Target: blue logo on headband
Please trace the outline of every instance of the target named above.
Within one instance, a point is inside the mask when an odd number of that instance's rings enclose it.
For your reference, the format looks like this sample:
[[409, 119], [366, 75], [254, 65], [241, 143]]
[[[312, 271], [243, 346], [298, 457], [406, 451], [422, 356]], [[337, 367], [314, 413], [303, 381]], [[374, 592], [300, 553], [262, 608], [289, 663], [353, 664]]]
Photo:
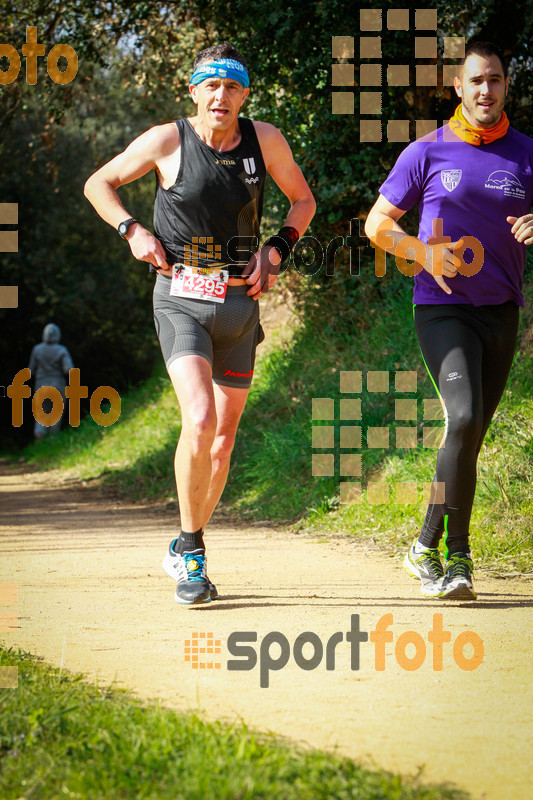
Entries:
[[246, 89], [249, 85], [249, 77], [246, 68], [239, 62], [233, 59], [227, 58], [201, 64], [195, 71], [190, 80], [190, 85], [196, 85], [209, 78], [214, 77], [224, 78], [237, 81]]

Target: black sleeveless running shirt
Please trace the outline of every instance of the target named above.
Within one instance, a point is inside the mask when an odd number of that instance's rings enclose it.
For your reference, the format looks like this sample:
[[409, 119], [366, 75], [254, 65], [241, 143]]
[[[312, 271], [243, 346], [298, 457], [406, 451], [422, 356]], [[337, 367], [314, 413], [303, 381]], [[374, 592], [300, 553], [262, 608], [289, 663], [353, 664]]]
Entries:
[[229, 276], [240, 276], [252, 253], [259, 249], [259, 230], [262, 212], [264, 183], [266, 170], [257, 136], [252, 121], [246, 118], [238, 118], [241, 140], [233, 150], [219, 152], [201, 140], [188, 120], [184, 118], [176, 120], [180, 138], [181, 156], [178, 174], [174, 185], [165, 190], [157, 180], [154, 208], [154, 233], [164, 246], [169, 264], [181, 263], [205, 266], [229, 265]]

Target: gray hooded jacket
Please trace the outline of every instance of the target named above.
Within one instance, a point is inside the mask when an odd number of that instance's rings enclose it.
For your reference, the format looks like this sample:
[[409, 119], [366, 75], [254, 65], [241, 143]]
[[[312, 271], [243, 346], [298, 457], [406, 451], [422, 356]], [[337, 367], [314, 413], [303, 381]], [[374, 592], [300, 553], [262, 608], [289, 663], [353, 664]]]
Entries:
[[61, 333], [59, 327], [53, 323], [49, 323], [43, 329], [42, 342], [34, 347], [30, 356], [29, 367], [35, 382], [35, 389], [45, 386], [52, 386], [58, 389], [64, 396], [64, 390], [67, 383], [66, 377], [70, 369], [74, 366], [69, 352], [65, 346], [59, 344]]

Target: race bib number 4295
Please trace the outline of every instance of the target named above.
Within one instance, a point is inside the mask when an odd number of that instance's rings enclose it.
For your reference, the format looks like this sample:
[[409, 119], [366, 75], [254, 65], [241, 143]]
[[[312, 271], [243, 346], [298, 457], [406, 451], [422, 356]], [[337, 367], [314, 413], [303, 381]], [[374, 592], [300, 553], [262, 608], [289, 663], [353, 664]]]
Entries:
[[228, 271], [204, 268], [186, 267], [179, 265], [174, 265], [170, 294], [176, 296], [207, 301], [224, 303], [228, 284]]

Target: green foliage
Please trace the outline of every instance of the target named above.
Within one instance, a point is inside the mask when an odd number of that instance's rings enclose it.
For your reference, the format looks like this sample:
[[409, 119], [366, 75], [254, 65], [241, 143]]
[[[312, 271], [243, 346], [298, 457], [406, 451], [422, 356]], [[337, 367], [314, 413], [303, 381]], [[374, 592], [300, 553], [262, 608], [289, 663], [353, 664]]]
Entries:
[[[36, 25], [47, 52], [55, 43], [69, 43], [79, 56], [79, 73], [69, 85], [57, 85], [47, 77], [44, 58], [39, 58], [37, 85], [26, 84], [23, 64], [19, 78], [0, 90], [0, 201], [19, 203], [20, 254], [0, 254], [0, 285], [12, 285], [16, 274], [21, 304], [17, 310], [0, 309], [0, 319], [10, 334], [0, 340], [4, 386], [25, 363], [46, 322], [57, 321], [89, 388], [108, 383], [121, 391], [148, 375], [158, 351], [148, 307], [151, 283], [144, 266], [133, 262], [126, 245], [95, 214], [81, 194], [86, 177], [146, 128], [192, 111], [188, 95], [188, 79], [196, 50], [225, 38], [240, 48], [249, 63], [253, 89], [244, 113], [276, 123], [287, 136], [319, 203], [311, 232], [324, 245], [336, 235], [347, 236], [351, 219], [363, 218], [375, 198], [377, 187], [404, 145], [359, 143], [358, 91], [354, 116], [331, 114], [331, 36], [354, 36], [357, 56], [360, 6], [337, 0], [306, 4], [266, 0], [182, 0], [173, 3], [118, 0], [90, 3], [4, 0], [2, 7], [3, 40], [21, 50], [27, 25]], [[509, 99], [509, 114], [523, 132], [532, 132], [529, 40], [531, 35], [533, 0], [514, 4], [512, 15], [503, 0], [475, 0], [457, 4], [438, 2], [439, 35], [473, 35], [500, 40], [512, 61], [512, 86]], [[455, 103], [448, 88], [386, 86], [383, 91], [383, 119], [447, 119]], [[358, 282], [326, 278], [322, 269], [313, 281], [328, 290], [321, 298], [325, 319], [341, 304], [359, 302]], [[154, 176], [128, 187], [123, 194], [128, 211], [150, 224]], [[412, 62], [413, 33], [383, 30], [383, 63]], [[264, 234], [278, 227], [284, 217], [288, 202], [276, 191], [268, 191]], [[359, 85], [359, 59], [354, 57], [356, 81]], [[368, 8], [382, 8], [378, 0], [369, 0]]]
[[[340, 460], [339, 426], [354, 422], [311, 420], [313, 398], [340, 398], [339, 371], [416, 370], [418, 380], [417, 403], [436, 394], [421, 360], [412, 322], [410, 281], [396, 270], [380, 281], [372, 276], [372, 265], [366, 262], [361, 279], [339, 275], [336, 279], [358, 282], [357, 302], [343, 305], [325, 320], [316, 284], [302, 277], [305, 312], [292, 339], [260, 360], [238, 434], [224, 500], [225, 509], [245, 519], [268, 519], [275, 523], [298, 520], [297, 526], [371, 537], [395, 551], [403, 550], [423, 521], [421, 488], [418, 505], [384, 504], [339, 505], [339, 481], [345, 480], [337, 468], [333, 477], [311, 477], [312, 445], [312, 424], [335, 426], [335, 464]], [[472, 523], [472, 545], [477, 564], [505, 571], [529, 571], [533, 562], [533, 472], [533, 287], [526, 277], [526, 309], [521, 321], [521, 343], [504, 396], [480, 454], [478, 486]], [[161, 367], [147, 384], [124, 395], [120, 420], [108, 429], [99, 428], [89, 419], [84, 420], [79, 431], [67, 428], [56, 437], [30, 446], [25, 452], [30, 462], [69, 471], [79, 478], [100, 480], [104, 485], [131, 498], [176, 498], [172, 465], [174, 448], [180, 431], [179, 415], [173, 391]], [[436, 451], [424, 449], [419, 425], [419, 444], [415, 451], [379, 448], [363, 450], [363, 485], [371, 478], [391, 483], [414, 481], [420, 486], [432, 480]], [[362, 394], [363, 426], [390, 427], [390, 443], [395, 443], [394, 394], [371, 394], [365, 388]]]
[[[357, 303], [341, 305], [326, 319], [319, 301], [321, 295], [315, 284], [306, 278], [309, 293], [306, 297], [304, 322], [288, 345], [259, 364], [243, 422], [256, 432], [254, 438], [241, 434], [236, 443], [234, 471], [230, 473], [228, 496], [240, 513], [281, 520], [293, 519], [328, 498], [337, 496], [339, 478], [311, 478], [311, 431], [310, 418], [313, 398], [340, 398], [339, 381], [340, 371], [363, 370], [414, 369], [418, 362], [413, 360], [414, 338], [409, 318], [409, 300], [410, 282], [397, 273], [385, 284], [372, 277], [370, 264], [366, 261], [362, 280], [350, 275], [336, 278], [357, 284], [358, 298]], [[393, 422], [394, 410], [392, 396], [372, 397], [365, 392], [362, 396], [365, 425], [385, 425]], [[383, 455], [378, 451], [370, 451], [365, 457], [365, 475]], [[330, 423], [335, 426], [335, 456], [339, 456], [339, 422]], [[399, 298], [405, 303], [402, 309]]]
[[[19, 284], [20, 308], [0, 311], [6, 334], [0, 341], [4, 386], [23, 367], [46, 322], [56, 320], [90, 390], [107, 383], [123, 393], [123, 419], [107, 431], [87, 420], [78, 431], [66, 429], [57, 440], [30, 450], [31, 458], [54, 459], [57, 466], [75, 468], [85, 476], [98, 476], [138, 496], [173, 492], [171, 456], [179, 426], [170, 389], [161, 391], [160, 374], [150, 386], [158, 388], [145, 411], [125, 389], [149, 375], [158, 352], [149, 309], [151, 284], [145, 267], [132, 261], [126, 244], [97, 217], [81, 195], [85, 178], [148, 126], [188, 113], [187, 82], [197, 49], [229, 38], [246, 56], [252, 77], [252, 90], [245, 114], [276, 123], [287, 136], [319, 203], [311, 232], [324, 245], [337, 235], [346, 236], [354, 219], [353, 237], [403, 144], [360, 143], [357, 98], [354, 116], [331, 114], [331, 36], [355, 36], [356, 86], [359, 82], [359, 5], [333, 0], [312, 4], [283, 3], [279, 0], [180, 0], [176, 3], [99, 1], [88, 5], [70, 0], [61, 4], [30, 0], [3, 3], [4, 40], [20, 48], [26, 26], [37, 22], [39, 37], [48, 47], [60, 41], [71, 43], [80, 58], [80, 72], [72, 84], [57, 87], [45, 75], [42, 61], [37, 86], [28, 86], [21, 77], [0, 92], [0, 201], [19, 203], [21, 250], [17, 256], [0, 254], [0, 285]], [[374, 278], [369, 251], [362, 248], [362, 277], [349, 274], [345, 251], [340, 253], [334, 275], [303, 278], [291, 270], [284, 278], [304, 321], [293, 341], [260, 364], [238, 439], [226, 502], [240, 513], [280, 520], [312, 514], [352, 529], [390, 532], [389, 510], [338, 508], [338, 479], [310, 478], [310, 409], [313, 396], [337, 396], [339, 369], [418, 369], [420, 391], [431, 392], [420, 366], [409, 313], [409, 281], [393, 271], [384, 281]], [[530, 317], [525, 317], [525, 343], [513, 371], [511, 387], [495, 419], [482, 458], [475, 527], [491, 532], [475, 546], [488, 560], [497, 560], [507, 546], [529, 558], [531, 507], [530, 375], [531, 361]], [[513, 14], [503, 0], [467, 0], [452, 4], [438, 1], [438, 34], [500, 41], [511, 63], [510, 119], [523, 133], [533, 133], [531, 65], [532, 0], [513, 4]], [[445, 119], [456, 103], [448, 87], [391, 87], [383, 83], [383, 119]], [[428, 477], [433, 457], [417, 451], [416, 463], [376, 450], [366, 458], [365, 475], [383, 468], [390, 477], [412, 474]], [[382, 33], [383, 63], [412, 62], [413, 30]], [[147, 223], [151, 216], [153, 176], [123, 189], [126, 208]], [[273, 189], [267, 198], [265, 233], [281, 223], [288, 203]], [[387, 426], [394, 422], [390, 400], [372, 402], [368, 424]], [[394, 525], [399, 537], [408, 537], [416, 523], [409, 509], [396, 508]], [[416, 213], [405, 219], [408, 230], [416, 226]], [[514, 519], [517, 539], [505, 539]], [[364, 8], [383, 8], [379, 0], [370, 0]], [[136, 448], [127, 439], [134, 425]]]
[[[331, 111], [331, 36], [350, 36], [355, 38], [355, 85], [359, 87], [359, 63], [371, 63], [372, 59], [359, 59], [360, 6], [339, 0], [310, 4], [287, 3], [280, 0], [231, 0], [199, 0], [191, 5], [197, 11], [200, 25], [207, 31], [209, 45], [225, 37], [235, 44], [246, 57], [252, 76], [252, 89], [248, 109], [252, 117], [264, 118], [279, 126], [289, 140], [317, 199], [318, 210], [311, 229], [319, 239], [327, 241], [337, 234], [346, 235], [350, 218], [364, 216], [375, 199], [377, 189], [405, 144], [359, 143], [359, 93], [354, 91], [355, 107], [353, 115], [333, 115]], [[510, 91], [508, 106], [510, 116], [524, 133], [533, 133], [531, 107], [533, 88], [530, 81], [529, 48], [532, 32], [533, 4], [530, 0], [513, 4], [513, 14], [508, 14], [508, 4], [500, 0], [474, 0], [462, 3], [437, 2], [439, 44], [442, 57], [442, 36], [464, 36], [468, 38], [486, 38], [500, 42], [509, 59], [514, 60], [513, 79], [518, 86]], [[457, 104], [455, 93], [448, 87], [415, 87], [413, 78], [411, 87], [387, 87], [382, 93], [383, 119], [410, 119], [412, 139], [415, 119], [448, 119]], [[383, 9], [382, 64], [413, 64], [413, 31], [386, 31], [386, 13]], [[371, 0], [363, 7], [385, 9], [381, 0]], [[421, 4], [407, 4], [412, 14]], [[253, 26], [243, 25], [245, 19], [253, 19]]]
[[[19, 254], [0, 254], [0, 285], [19, 284], [19, 308], [0, 310], [0, 319], [9, 335], [0, 339], [1, 383], [8, 384], [16, 372], [26, 366], [32, 346], [40, 341], [43, 326], [50, 321], [58, 323], [90, 395], [97, 386], [110, 385], [120, 392], [149, 376], [159, 349], [152, 322], [151, 295], [153, 280], [144, 264], [134, 261], [125, 242], [97, 216], [83, 196], [83, 183], [96, 168], [125, 148], [134, 137], [157, 121], [166, 121], [179, 113], [172, 80], [167, 80], [166, 91], [146, 92], [135, 69], [141, 59], [138, 43], [147, 26], [155, 31], [166, 22], [144, 3], [95, 3], [88, 6], [75, 2], [57, 3], [6, 3], [5, 37], [21, 50], [27, 25], [37, 24], [38, 41], [49, 48], [60, 41], [75, 48], [79, 58], [79, 73], [70, 85], [61, 86], [52, 82], [46, 74], [45, 61], [40, 58], [37, 84], [26, 84], [24, 62], [18, 79], [0, 92], [3, 127], [0, 131], [0, 201], [19, 203]], [[154, 174], [120, 191], [128, 211], [150, 225], [155, 178]], [[13, 431], [4, 417], [0, 441], [21, 440], [20, 431]], [[143, 56], [149, 55], [149, 37], [142, 41]], [[25, 425], [22, 436], [31, 437], [31, 424]]]
[[98, 688], [60, 670], [44, 666], [28, 654], [0, 648], [0, 664], [19, 667], [19, 689], [3, 690], [0, 712], [0, 790], [3, 800], [25, 797], [46, 798], [70, 797], [109, 800], [134, 797], [149, 800], [171, 797], [181, 800], [211, 796], [225, 800], [323, 800], [327, 798], [369, 800], [467, 800], [466, 792], [443, 785], [422, 785], [418, 779], [407, 779], [383, 770], [363, 768], [352, 760], [313, 750], [298, 749], [272, 735], [258, 733], [245, 726], [206, 721], [195, 714], [179, 714], [154, 704], [142, 704], [123, 691]]

